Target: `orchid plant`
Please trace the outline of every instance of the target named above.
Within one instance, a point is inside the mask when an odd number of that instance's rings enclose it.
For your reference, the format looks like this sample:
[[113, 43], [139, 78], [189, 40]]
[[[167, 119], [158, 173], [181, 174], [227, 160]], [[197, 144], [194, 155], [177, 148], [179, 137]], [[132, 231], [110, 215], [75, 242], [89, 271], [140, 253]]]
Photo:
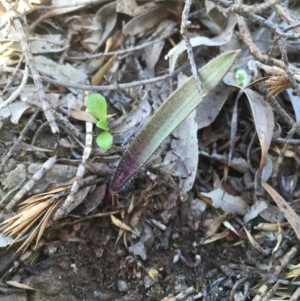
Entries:
[[193, 76], [191, 77], [175, 91], [170, 96], [154, 114], [145, 126], [128, 147], [121, 159], [119, 163], [109, 187], [107, 195], [107, 201], [111, 200], [112, 194], [119, 192], [122, 188], [138, 171], [147, 161], [168, 135], [202, 102], [212, 93], [217, 85], [224, 77], [231, 67], [239, 51], [231, 51], [222, 54], [211, 61], [199, 70], [199, 78], [206, 96], [199, 95]]

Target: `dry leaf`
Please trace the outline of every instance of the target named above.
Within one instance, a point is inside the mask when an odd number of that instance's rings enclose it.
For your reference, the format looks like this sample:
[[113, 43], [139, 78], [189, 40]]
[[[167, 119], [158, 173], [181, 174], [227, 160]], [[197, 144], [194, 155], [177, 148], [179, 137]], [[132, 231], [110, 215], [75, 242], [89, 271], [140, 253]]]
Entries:
[[270, 105], [265, 101], [261, 95], [254, 91], [250, 89], [245, 89], [244, 91], [249, 101], [251, 108], [257, 134], [260, 142], [261, 148], [261, 159], [259, 169], [262, 170], [265, 160], [266, 155], [269, 149], [273, 134], [274, 124], [274, 116], [273, 111]]
[[276, 245], [273, 250], [272, 253], [273, 254], [278, 250], [281, 244], [283, 237], [282, 229], [279, 222], [277, 223], [278, 225], [278, 230], [277, 241]]
[[294, 230], [299, 240], [300, 240], [300, 218], [291, 206], [281, 197], [277, 191], [268, 184], [265, 182], [261, 182], [262, 186], [270, 195], [279, 208], [284, 214], [286, 218], [287, 219]]
[[226, 237], [230, 234], [230, 231], [229, 230], [225, 230], [224, 232], [217, 234], [204, 240], [200, 243], [200, 245], [204, 245], [217, 241]]
[[[194, 47], [202, 45], [213, 46], [218, 46], [223, 45], [230, 41], [232, 37], [234, 27], [235, 27], [237, 20], [236, 22], [236, 17], [234, 15], [230, 15], [227, 20], [227, 25], [223, 32], [219, 35], [215, 37], [211, 38], [210, 38], [203, 36], [197, 36], [190, 38], [190, 42], [193, 48]], [[186, 44], [184, 40], [182, 40], [179, 44], [172, 48], [165, 57], [165, 59], [169, 59], [169, 62], [170, 72], [174, 71], [177, 60], [180, 54], [184, 52], [186, 49]]]
[[122, 229], [130, 232], [136, 235], [137, 236], [139, 236], [139, 234], [133, 230], [127, 225], [117, 218], [112, 215], [111, 214], [111, 219], [113, 223], [114, 224], [118, 227]]
[[22, 289], [27, 290], [31, 290], [35, 291], [36, 289], [33, 288], [24, 284], [14, 281], [7, 281], [6, 283], [11, 286]]
[[248, 206], [244, 200], [241, 197], [237, 196], [233, 196], [229, 194], [222, 189], [221, 188], [217, 188], [207, 193], [202, 192], [201, 195], [211, 198], [212, 204], [213, 207], [217, 208], [221, 208], [224, 212], [228, 212], [232, 214], [245, 214], [248, 208]]
[[155, 27], [156, 26], [163, 20], [167, 18], [169, 14], [170, 14], [165, 5], [161, 5], [159, 6], [154, 8], [142, 14], [141, 14], [134, 18], [125, 25], [123, 29], [123, 32], [126, 36], [127, 34], [132, 35], [136, 35], [144, 32]]
[[206, 234], [206, 237], [210, 237], [215, 234], [218, 230], [219, 228], [222, 224], [227, 218], [229, 214], [227, 213], [224, 214], [220, 216], [212, 222], [209, 226], [208, 230]]
[[249, 233], [245, 227], [244, 226], [244, 230], [246, 234], [249, 241], [254, 248], [262, 254], [265, 255], [267, 255], [265, 251], [262, 248], [255, 240], [252, 236], [250, 232]]

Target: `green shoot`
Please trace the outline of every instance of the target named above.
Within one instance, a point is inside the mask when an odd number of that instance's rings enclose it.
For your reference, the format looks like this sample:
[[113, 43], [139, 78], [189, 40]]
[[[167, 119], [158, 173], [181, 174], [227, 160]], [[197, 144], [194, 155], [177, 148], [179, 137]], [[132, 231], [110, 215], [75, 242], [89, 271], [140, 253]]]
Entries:
[[97, 119], [96, 126], [102, 130], [102, 132], [97, 136], [96, 141], [98, 146], [105, 151], [107, 151], [111, 146], [113, 141], [113, 137], [112, 136], [109, 132], [109, 128], [107, 122], [107, 105], [105, 97], [100, 94], [96, 93], [93, 93], [88, 96], [86, 103], [86, 106], [89, 112]]

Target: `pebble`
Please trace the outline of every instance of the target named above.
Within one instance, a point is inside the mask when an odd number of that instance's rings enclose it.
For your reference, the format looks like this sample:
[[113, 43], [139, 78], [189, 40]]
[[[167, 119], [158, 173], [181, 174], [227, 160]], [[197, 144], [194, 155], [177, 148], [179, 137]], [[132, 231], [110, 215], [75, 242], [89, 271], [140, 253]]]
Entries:
[[127, 283], [126, 282], [122, 280], [118, 280], [117, 287], [118, 285], [118, 290], [121, 292], [127, 292], [129, 291], [129, 287]]

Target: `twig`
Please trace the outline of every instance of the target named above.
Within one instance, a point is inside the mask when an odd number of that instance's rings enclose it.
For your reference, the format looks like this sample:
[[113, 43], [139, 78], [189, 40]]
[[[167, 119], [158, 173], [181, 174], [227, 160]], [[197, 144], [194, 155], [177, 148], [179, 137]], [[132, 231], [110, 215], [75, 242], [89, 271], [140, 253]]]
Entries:
[[283, 148], [281, 150], [276, 163], [274, 166], [274, 168], [272, 176], [272, 184], [275, 188], [277, 185], [277, 179], [279, 171], [279, 168], [282, 163], [285, 156], [286, 151], [289, 145], [292, 138], [296, 131], [298, 131], [300, 127], [300, 123], [295, 123], [292, 128], [287, 135], [285, 141]]
[[1, 164], [0, 165], [0, 173], [1, 173], [8, 160], [11, 156], [13, 152], [18, 145], [24, 137], [33, 122], [38, 114], [40, 110], [41, 109], [37, 109], [35, 113], [30, 118], [18, 137], [8, 152], [2, 160]]
[[37, 130], [35, 132], [31, 142], [31, 145], [34, 146], [38, 137], [42, 131], [47, 125], [48, 127], [48, 121], [45, 121], [45, 122], [41, 124]]
[[[281, 259], [276, 261], [276, 263], [279, 265], [275, 266], [272, 266], [272, 274], [276, 277], [278, 276], [283, 269], [294, 257], [298, 251], [298, 247], [292, 247]], [[259, 288], [258, 290], [259, 294], [258, 294], [251, 300], [253, 301], [266, 300], [262, 298], [267, 294], [268, 287], [266, 284], [262, 284]]]
[[4, 94], [9, 87], [10, 87], [17, 72], [20, 68], [22, 62], [24, 58], [24, 53], [20, 58], [18, 63], [16, 67], [15, 66], [16, 70], [15, 71], [7, 81], [5, 86], [3, 90], [0, 93], [0, 95], [4, 95]]
[[192, 73], [196, 84], [197, 89], [200, 95], [203, 97], [205, 96], [205, 93], [202, 87], [195, 62], [191, 43], [189, 38], [187, 35], [187, 28], [190, 23], [191, 23], [188, 19], [190, 9], [192, 1], [193, 0], [185, 0], [185, 5], [182, 13], [181, 30], [181, 35], [183, 36], [186, 46], [190, 64]]
[[[210, 0], [213, 2], [220, 5], [225, 8], [227, 8], [227, 9], [226, 13], [233, 13], [233, 12], [241, 16], [246, 18], [250, 21], [256, 23], [261, 26], [267, 29], [272, 33], [281, 37], [283, 37], [293, 39], [298, 39], [300, 36], [299, 32], [295, 34], [291, 33], [287, 33], [280, 29], [278, 25], [263, 18], [253, 12], [255, 7], [256, 6], [250, 6], [237, 4], [229, 6], [228, 5], [227, 1], [221, 0]], [[270, 7], [279, 2], [279, 0], [273, 0], [266, 3], [265, 8], [270, 8]]]
[[161, 42], [164, 40], [168, 38], [178, 31], [179, 30], [173, 30], [172, 32], [159, 38], [149, 42], [147, 42], [137, 46], [131, 47], [127, 49], [120, 50], [108, 52], [101, 52], [99, 53], [86, 56], [70, 56], [66, 57], [66, 60], [87, 60], [95, 58], [99, 58], [105, 56], [121, 55], [133, 52], [138, 51], [147, 47], [148, 46]]
[[[85, 145], [82, 157], [82, 161], [77, 170], [76, 176], [71, 188], [70, 193], [65, 201], [60, 206], [58, 210], [54, 213], [53, 218], [54, 221], [58, 220], [64, 217], [68, 212], [68, 207], [74, 202], [75, 196], [78, 191], [80, 187], [79, 183], [83, 176], [85, 171], [86, 170], [85, 165], [90, 156], [92, 150], [93, 132], [93, 124], [90, 122], [86, 122], [86, 136]], [[87, 96], [88, 92], [83, 93]]]
[[24, 181], [25, 181], [25, 179], [22, 181], [15, 187], [5, 194], [5, 196], [0, 200], [0, 204], [2, 204], [6, 202], [6, 201], [12, 193], [18, 190], [22, 186]]
[[[70, 134], [80, 138], [81, 139], [85, 138], [84, 137], [84, 134], [81, 133], [79, 129], [72, 124], [68, 119], [61, 114], [51, 109], [51, 111], [55, 117], [59, 124], [61, 124], [64, 131], [69, 132]], [[27, 98], [25, 102], [33, 106], [40, 108], [41, 106], [41, 104], [39, 103], [33, 102], [28, 99]]]
[[247, 13], [251, 12], [254, 13], [260, 13], [267, 9], [268, 9], [279, 2], [283, 1], [281, 0], [272, 0], [265, 3], [258, 4], [252, 5], [234, 4], [234, 1], [218, 0], [210, 0], [213, 2], [229, 10], [226, 11], [228, 12], [232, 12], [241, 11]]
[[32, 177], [23, 187], [14, 197], [5, 207], [4, 210], [5, 213], [9, 213], [13, 208], [16, 203], [28, 192], [39, 179], [41, 179], [45, 172], [51, 168], [56, 161], [56, 156], [50, 158], [42, 165], [41, 169], [36, 172]]
[[292, 71], [291, 70], [287, 55], [286, 47], [286, 43], [284, 42], [282, 38], [280, 38], [278, 42], [279, 44], [279, 48], [281, 52], [283, 62], [285, 63], [285, 69], [284, 69], [288, 76], [288, 78], [291, 82], [296, 91], [297, 95], [300, 96], [300, 91], [294, 75]]
[[242, 277], [241, 279], [237, 280], [233, 287], [232, 288], [230, 295], [229, 301], [233, 301], [235, 300], [234, 296], [238, 287], [248, 278], [246, 277]]
[[292, 10], [289, 10], [285, 7], [280, 4], [276, 4], [275, 6], [274, 4], [274, 8], [278, 17], [279, 17], [286, 22], [292, 26], [286, 27], [283, 31], [285, 32], [292, 29], [296, 29], [294, 30], [299, 33], [300, 32], [300, 28], [296, 28], [299, 26], [299, 21], [297, 17], [293, 14]]
[[[54, 85], [77, 89], [79, 90], [98, 91], [111, 91], [121, 89], [126, 89], [138, 86], [154, 83], [166, 80], [174, 76], [175, 76], [183, 70], [190, 63], [186, 62], [182, 65], [172, 73], [171, 74], [167, 74], [163, 76], [155, 77], [150, 79], [146, 79], [141, 81], [135, 81], [128, 83], [124, 83], [112, 85], [102, 86], [96, 86], [84, 85], [74, 84], [70, 82], [63, 82], [55, 80], [45, 77], [41, 76], [40, 78], [44, 81]], [[0, 70], [9, 71], [13, 72], [16, 69], [9, 67], [4, 66], [6, 67], [0, 67]], [[25, 72], [20, 70], [19, 70], [19, 72]]]
[[28, 67], [26, 64], [25, 69], [23, 75], [22, 81], [21, 83], [18, 87], [11, 95], [8, 99], [1, 104], [0, 105], [0, 110], [6, 107], [16, 99], [20, 94], [25, 86], [27, 82], [29, 71]]
[[[246, 45], [250, 52], [258, 61], [265, 62], [270, 62], [270, 64], [276, 66], [280, 68], [285, 69], [286, 67], [283, 61], [272, 58], [269, 58], [267, 54], [261, 52], [261, 51], [254, 42], [252, 38], [248, 27], [243, 17], [237, 16], [237, 19], [241, 37], [243, 41]], [[292, 71], [299, 71], [297, 68], [292, 65], [291, 67]]]
[[62, 125], [65, 131], [69, 131], [70, 134], [80, 138], [83, 138], [84, 136], [84, 134], [80, 132], [80, 130], [71, 123], [66, 117], [59, 113], [54, 110], [52, 110], [53, 115], [54, 115], [58, 122], [59, 123]]
[[37, 69], [36, 65], [29, 46], [27, 42], [25, 31], [17, 14], [12, 8], [8, 2], [4, 0], [0, 0], [3, 6], [7, 11], [13, 21], [13, 23], [19, 35], [21, 47], [25, 55], [26, 60], [31, 72], [37, 91], [39, 98], [41, 102], [44, 113], [48, 121], [52, 131], [54, 134], [59, 133], [59, 129], [56, 123], [53, 115], [51, 111], [50, 106], [46, 99], [46, 97]]
[[[277, 138], [273, 137], [272, 140], [272, 142], [279, 143], [284, 143], [286, 142], [286, 138]], [[289, 144], [294, 145], [300, 145], [300, 139], [291, 139], [289, 143]]]

